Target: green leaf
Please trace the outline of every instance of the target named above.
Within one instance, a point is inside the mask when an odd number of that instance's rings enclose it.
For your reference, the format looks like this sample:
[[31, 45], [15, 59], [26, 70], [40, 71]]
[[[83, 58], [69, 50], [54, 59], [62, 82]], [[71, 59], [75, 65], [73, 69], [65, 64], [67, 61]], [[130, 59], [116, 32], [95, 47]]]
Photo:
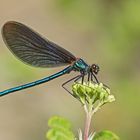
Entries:
[[110, 131], [106, 130], [96, 133], [93, 139], [94, 140], [120, 140], [120, 138], [114, 133]]
[[69, 121], [63, 118], [56, 116], [51, 118], [50, 119], [48, 122], [48, 127], [49, 125], [50, 129], [46, 134], [46, 136], [47, 140], [74, 140], [75, 136], [74, 138], [74, 135], [71, 130], [71, 125]]

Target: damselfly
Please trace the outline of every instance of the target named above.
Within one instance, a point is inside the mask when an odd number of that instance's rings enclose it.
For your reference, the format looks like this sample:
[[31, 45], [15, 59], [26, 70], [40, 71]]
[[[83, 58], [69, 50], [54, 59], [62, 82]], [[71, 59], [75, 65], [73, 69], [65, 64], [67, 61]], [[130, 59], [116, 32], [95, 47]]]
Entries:
[[2, 33], [3, 39], [10, 51], [19, 59], [23, 62], [32, 66], [39, 67], [44, 67], [49, 68], [63, 66], [67, 65], [68, 66], [64, 69], [52, 75], [36, 81], [22, 85], [12, 88], [0, 92], [0, 96], [3, 96], [13, 92], [32, 87], [49, 81], [61, 76], [65, 74], [69, 74], [72, 70], [73, 71], [79, 72], [79, 75], [69, 80], [62, 85], [63, 88], [67, 90], [64, 85], [73, 80], [77, 81], [81, 78], [83, 84], [85, 74], [86, 75], [88, 76], [88, 81], [93, 79], [94, 78], [97, 83], [99, 83], [97, 78], [96, 77], [99, 71], [99, 66], [95, 64], [89, 65], [82, 59], [81, 58], [77, 58], [72, 54], [68, 51], [54, 43], [44, 38], [40, 35], [25, 25], [14, 21], [10, 21], [6, 23], [5, 23], [2, 29]]

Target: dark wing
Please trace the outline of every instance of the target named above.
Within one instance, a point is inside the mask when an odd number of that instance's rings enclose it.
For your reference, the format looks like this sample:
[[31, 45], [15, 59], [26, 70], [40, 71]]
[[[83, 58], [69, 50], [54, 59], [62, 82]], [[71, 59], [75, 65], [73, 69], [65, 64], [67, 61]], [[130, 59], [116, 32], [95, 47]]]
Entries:
[[55, 67], [62, 66], [70, 64], [77, 59], [69, 52], [61, 47], [50, 41], [46, 39], [45, 39], [31, 29], [24, 25], [20, 23], [14, 21], [10, 21], [10, 22], [5, 23], [2, 29], [2, 32], [3, 38], [7, 46], [13, 54], [19, 58], [23, 62], [32, 66], [39, 67]]

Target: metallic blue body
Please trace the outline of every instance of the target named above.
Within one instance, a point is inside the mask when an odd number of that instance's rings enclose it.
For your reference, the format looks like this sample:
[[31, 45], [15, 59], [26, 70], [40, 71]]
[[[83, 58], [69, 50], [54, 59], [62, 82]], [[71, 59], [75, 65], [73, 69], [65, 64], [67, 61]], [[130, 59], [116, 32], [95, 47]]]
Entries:
[[29, 83], [19, 86], [9, 89], [5, 90], [1, 92], [0, 91], [0, 96], [3, 96], [10, 93], [18, 91], [24, 89], [28, 88], [41, 84], [49, 81], [61, 76], [70, 72], [73, 68], [72, 66], [69, 66], [67, 67], [61, 71], [52, 75], [42, 79]]
[[83, 59], [79, 58], [80, 59], [76, 59], [78, 60], [74, 62], [76, 63], [73, 64], [73, 69], [76, 71], [78, 71], [85, 75], [90, 71], [90, 67]]

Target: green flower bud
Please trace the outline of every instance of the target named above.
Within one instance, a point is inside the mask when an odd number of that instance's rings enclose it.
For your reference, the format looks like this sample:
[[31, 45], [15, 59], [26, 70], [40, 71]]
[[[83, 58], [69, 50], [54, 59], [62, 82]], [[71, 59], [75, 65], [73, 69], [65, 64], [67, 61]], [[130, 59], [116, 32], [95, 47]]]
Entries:
[[83, 84], [79, 83], [74, 83], [72, 86], [72, 88], [73, 96], [77, 99], [84, 105], [88, 106], [88, 109], [90, 105], [90, 108], [96, 108], [98, 105], [98, 109], [99, 108], [103, 105], [107, 103], [109, 103], [115, 101], [115, 97], [114, 96], [110, 94], [110, 89], [106, 87], [101, 83], [100, 84], [88, 82], [86, 83], [84, 82]]

